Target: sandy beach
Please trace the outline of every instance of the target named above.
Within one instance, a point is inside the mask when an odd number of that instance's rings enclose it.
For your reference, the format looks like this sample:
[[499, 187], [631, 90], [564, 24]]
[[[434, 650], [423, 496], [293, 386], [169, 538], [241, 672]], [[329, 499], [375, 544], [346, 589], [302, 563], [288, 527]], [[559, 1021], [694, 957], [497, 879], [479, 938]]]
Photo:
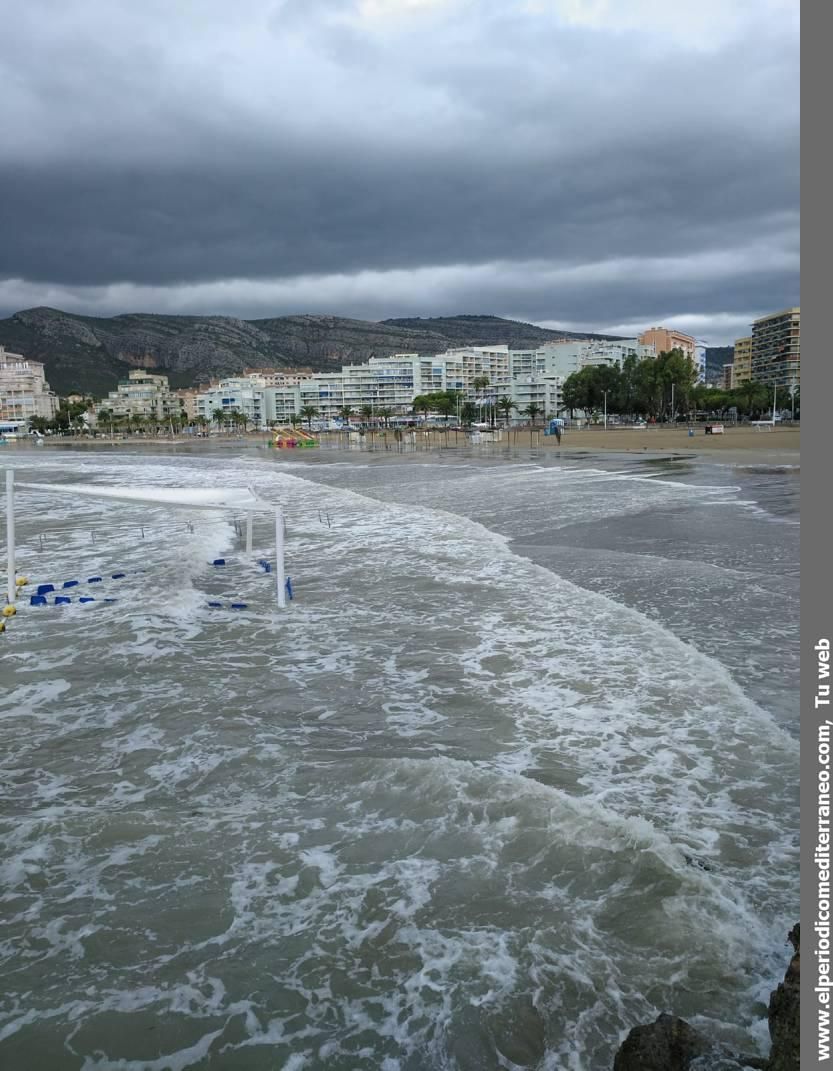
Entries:
[[[689, 436], [687, 426], [672, 428], [656, 426], [648, 428], [615, 427], [569, 430], [563, 434], [560, 445], [554, 436], [545, 436], [542, 429], [515, 428], [503, 433], [502, 441], [473, 444], [466, 433], [416, 430], [415, 441], [405, 432], [402, 453], [456, 450], [481, 451], [486, 456], [496, 456], [502, 450], [545, 449], [564, 453], [595, 452], [656, 454], [674, 453], [690, 456], [720, 456], [723, 461], [754, 461], [798, 464], [800, 456], [800, 425], [767, 429], [727, 426], [723, 435], [706, 435], [702, 426], [696, 426], [694, 436]], [[146, 437], [48, 438], [42, 441], [46, 447], [137, 448], [186, 447], [190, 450], [210, 450], [240, 446], [267, 445], [271, 435], [257, 432], [244, 435], [223, 435], [200, 438], [183, 435], [175, 437]], [[347, 444], [343, 435], [336, 432], [322, 433], [316, 436], [324, 449], [395, 451], [397, 446], [392, 431], [366, 433], [361, 444]], [[30, 442], [9, 442], [3, 456], [10, 457], [13, 451], [33, 449]], [[310, 457], [309, 449], [280, 451], [287, 456]]]

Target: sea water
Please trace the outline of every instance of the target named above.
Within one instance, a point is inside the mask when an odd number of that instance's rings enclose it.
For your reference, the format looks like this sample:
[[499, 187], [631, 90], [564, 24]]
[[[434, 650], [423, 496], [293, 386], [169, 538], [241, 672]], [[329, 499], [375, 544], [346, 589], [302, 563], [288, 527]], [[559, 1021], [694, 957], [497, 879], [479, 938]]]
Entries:
[[70, 605], [22, 606], [1, 641], [2, 860], [0, 864], [0, 1064], [16, 1071], [177, 1071], [203, 1067], [247, 1071], [452, 1071], [607, 1069], [627, 1029], [668, 1010], [747, 1052], [766, 1049], [766, 1000], [784, 970], [786, 932], [797, 916], [797, 714], [798, 470], [626, 457], [578, 457], [310, 453], [291, 458], [237, 448], [215, 454], [14, 453], [18, 481], [202, 488], [246, 487], [287, 509], [287, 562], [296, 598], [283, 613], [275, 609], [275, 577], [256, 563], [274, 548], [274, 524], [255, 521], [255, 561], [247, 560], [236, 520], [216, 513], [19, 491], [19, 571], [36, 583], [80, 579]]

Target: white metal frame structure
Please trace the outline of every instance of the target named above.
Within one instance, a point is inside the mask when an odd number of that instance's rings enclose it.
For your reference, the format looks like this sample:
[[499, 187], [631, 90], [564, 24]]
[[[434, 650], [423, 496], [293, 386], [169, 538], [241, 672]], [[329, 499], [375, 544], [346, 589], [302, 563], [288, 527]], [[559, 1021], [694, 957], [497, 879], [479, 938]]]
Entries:
[[249, 488], [231, 488], [211, 491], [185, 488], [138, 488], [20, 482], [15, 485], [14, 469], [6, 469], [7, 596], [8, 605], [14, 605], [17, 597], [15, 520], [15, 486], [22, 489], [85, 496], [129, 502], [171, 506], [195, 509], [244, 512], [246, 516], [245, 548], [248, 555], [253, 553], [253, 518], [255, 513], [273, 514], [275, 523], [276, 592], [278, 608], [286, 608], [285, 548], [283, 507], [262, 500]]

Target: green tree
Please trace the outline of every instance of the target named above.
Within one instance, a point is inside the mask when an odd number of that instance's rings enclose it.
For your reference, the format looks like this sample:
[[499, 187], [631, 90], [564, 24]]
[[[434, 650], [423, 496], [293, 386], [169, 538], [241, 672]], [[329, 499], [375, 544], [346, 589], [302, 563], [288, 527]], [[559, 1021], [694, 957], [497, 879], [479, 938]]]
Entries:
[[428, 415], [432, 409], [432, 401], [430, 395], [417, 395], [413, 400], [412, 405], [412, 409], [415, 415], [419, 415], [420, 411], [423, 415], [423, 424], [427, 423]]
[[765, 386], [760, 383], [749, 380], [734, 389], [731, 393], [739, 412], [752, 418], [758, 416], [767, 409], [770, 399], [770, 395]]
[[470, 401], [465, 401], [461, 408], [461, 421], [464, 426], [469, 427], [476, 421], [478, 414], [478, 410], [476, 404]]
[[507, 396], [502, 396], [497, 403], [497, 408], [502, 413], [506, 427], [508, 427], [510, 420], [512, 410], [517, 408], [516, 404]]
[[343, 405], [339, 407], [338, 412], [345, 426], [349, 428], [350, 424], [350, 417], [354, 415], [355, 412], [351, 406], [347, 405]]
[[572, 373], [565, 380], [562, 387], [562, 404], [563, 408], [569, 411], [571, 421], [574, 417], [574, 413], [577, 408], [582, 408], [583, 387], [582, 382], [579, 378], [577, 373]]
[[534, 428], [537, 417], [542, 414], [543, 411], [537, 403], [532, 402], [521, 412], [525, 415], [529, 417], [532, 426]]
[[309, 431], [312, 432], [312, 421], [314, 417], [318, 415], [318, 409], [314, 406], [308, 404], [301, 407], [300, 413], [302, 418], [307, 421]]

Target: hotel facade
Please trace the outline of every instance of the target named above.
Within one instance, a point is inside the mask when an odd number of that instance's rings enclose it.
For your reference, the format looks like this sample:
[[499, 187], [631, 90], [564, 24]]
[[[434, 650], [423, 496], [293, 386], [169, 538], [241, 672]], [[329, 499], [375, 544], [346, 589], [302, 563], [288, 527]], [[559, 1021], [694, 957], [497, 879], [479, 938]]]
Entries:
[[31, 418], [36, 417], [52, 420], [55, 416], [58, 406], [57, 399], [45, 379], [44, 366], [41, 362], [30, 360], [20, 354], [11, 353], [0, 344], [0, 421], [10, 430], [27, 427]]

